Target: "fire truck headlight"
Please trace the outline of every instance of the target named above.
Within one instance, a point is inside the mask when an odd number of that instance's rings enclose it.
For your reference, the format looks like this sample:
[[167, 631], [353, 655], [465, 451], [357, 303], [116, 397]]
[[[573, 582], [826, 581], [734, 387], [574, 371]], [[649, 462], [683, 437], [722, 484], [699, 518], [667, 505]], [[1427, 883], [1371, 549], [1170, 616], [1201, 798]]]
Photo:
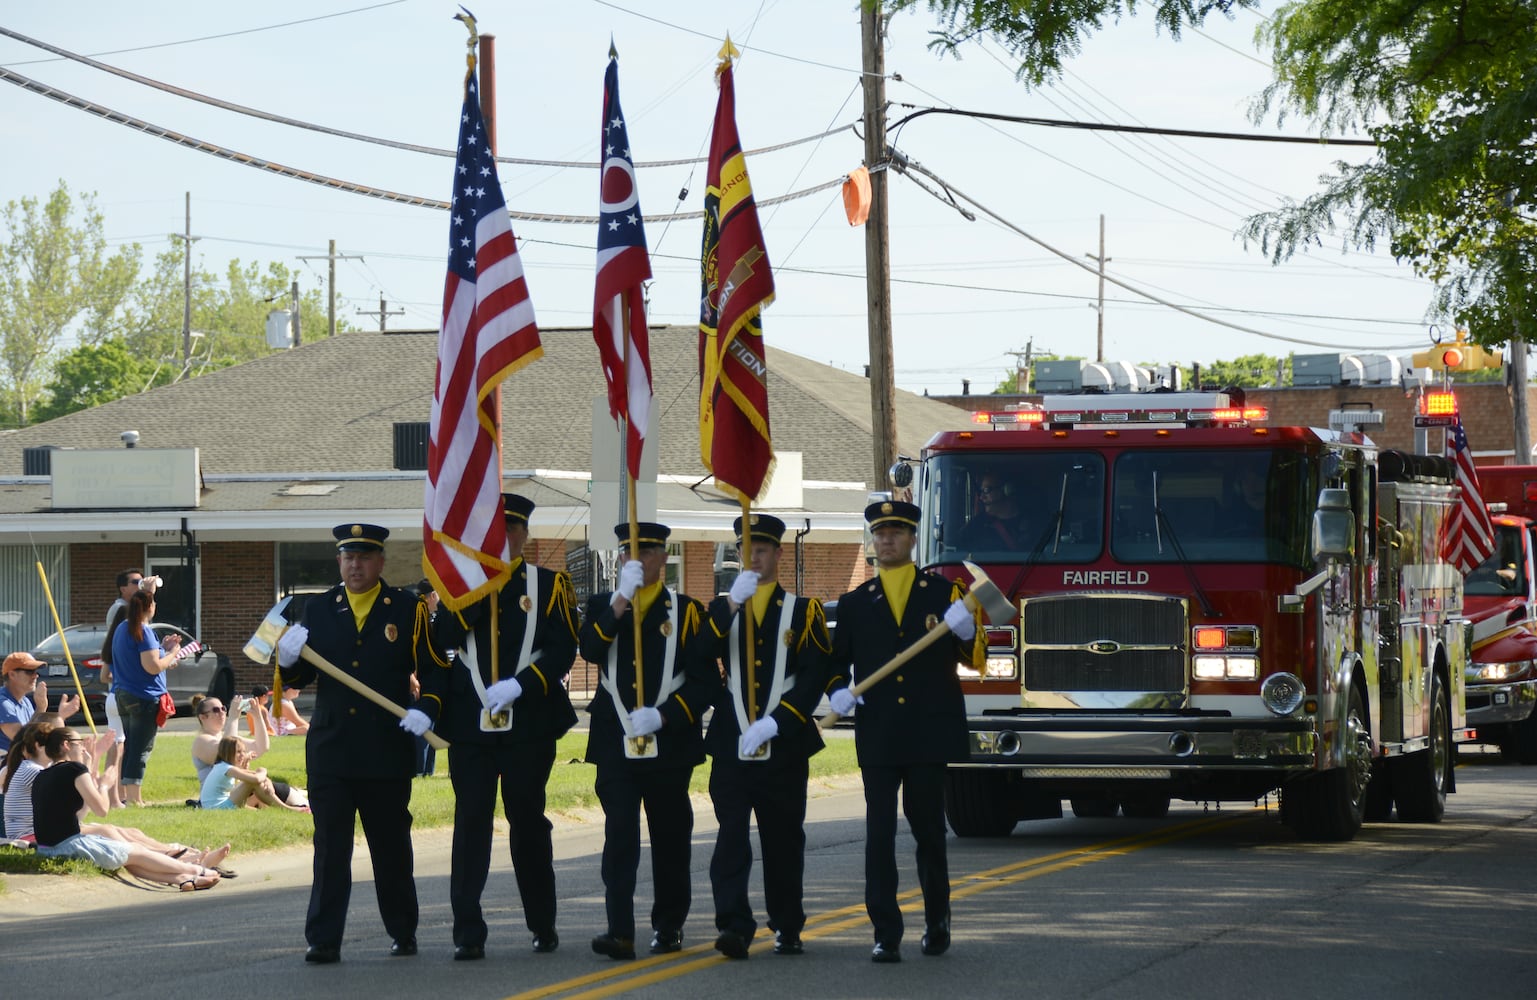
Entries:
[[1219, 655], [1200, 655], [1192, 658], [1192, 670], [1194, 678], [1198, 680], [1252, 680], [1258, 678], [1258, 659], [1253, 656]]
[[1193, 676], [1199, 680], [1219, 680], [1225, 678], [1226, 666], [1226, 658], [1221, 656], [1204, 655], [1194, 657], [1192, 661]]
[[1017, 678], [1018, 674], [1017, 662], [1013, 656], [990, 656], [986, 658], [985, 671], [986, 678], [992, 680], [1009, 680]]
[[1227, 678], [1234, 679], [1252, 680], [1258, 678], [1258, 659], [1253, 656], [1229, 656], [1227, 660]]
[[1267, 709], [1277, 716], [1288, 716], [1300, 707], [1305, 696], [1305, 687], [1301, 679], [1294, 674], [1283, 672], [1274, 674], [1265, 679], [1261, 687], [1261, 698]]
[[1485, 682], [1497, 682], [1506, 680], [1515, 672], [1511, 663], [1493, 663], [1470, 665], [1469, 673], [1472, 679]]

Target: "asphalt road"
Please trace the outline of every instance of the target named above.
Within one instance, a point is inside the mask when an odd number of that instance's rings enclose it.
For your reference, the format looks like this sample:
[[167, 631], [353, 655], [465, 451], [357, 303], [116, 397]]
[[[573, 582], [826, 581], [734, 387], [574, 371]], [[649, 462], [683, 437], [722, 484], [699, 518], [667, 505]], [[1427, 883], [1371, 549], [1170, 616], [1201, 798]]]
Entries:
[[[1528, 997], [1537, 948], [1537, 769], [1501, 765], [1492, 755], [1464, 762], [1443, 824], [1369, 826], [1349, 844], [1300, 844], [1279, 823], [1275, 808], [1176, 806], [1166, 820], [1057, 820], [1021, 824], [1009, 839], [950, 841], [955, 945], [947, 956], [926, 959], [917, 952], [922, 920], [912, 899], [903, 964], [877, 967], [867, 960], [872, 936], [862, 906], [862, 801], [856, 781], [815, 791], [808, 828], [806, 955], [776, 958], [762, 932], [748, 962], [729, 962], [715, 954], [706, 872], [714, 826], [706, 804], [699, 805], [694, 850], [694, 905], [681, 954], [620, 964], [591, 954], [587, 939], [602, 930], [599, 816], [563, 818], [556, 831], [562, 946], [553, 956], [531, 953], [501, 837], [485, 902], [492, 931], [485, 962], [452, 963], [445, 832], [418, 836], [417, 881], [423, 907], [419, 957], [393, 960], [375, 908], [362, 845], [342, 964], [310, 968], [301, 961], [309, 859], [306, 850], [233, 858], [241, 876], [210, 892], [180, 894], [77, 879], [74, 899], [62, 897], [59, 880], [12, 879], [0, 922], [5, 996], [52, 996], [63, 982], [79, 995], [170, 1000], [336, 993], [348, 996], [562, 997], [630, 996], [678, 998], [736, 996], [930, 997], [961, 992], [973, 996], [1293, 998]], [[649, 862], [643, 859], [636, 909], [641, 926], [649, 907]], [[904, 886], [914, 888], [909, 840], [901, 846]]]

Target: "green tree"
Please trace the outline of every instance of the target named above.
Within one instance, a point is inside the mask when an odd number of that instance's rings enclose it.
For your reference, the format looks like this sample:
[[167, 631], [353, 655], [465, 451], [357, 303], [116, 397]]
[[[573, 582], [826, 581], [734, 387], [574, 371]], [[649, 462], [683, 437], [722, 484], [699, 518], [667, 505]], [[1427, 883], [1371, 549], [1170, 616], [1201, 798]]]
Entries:
[[959, 57], [965, 44], [984, 35], [995, 38], [1020, 60], [1016, 76], [1028, 86], [1037, 86], [1060, 75], [1064, 60], [1080, 52], [1086, 36], [1123, 17], [1150, 10], [1157, 29], [1166, 31], [1177, 41], [1184, 26], [1200, 26], [1211, 13], [1230, 15], [1234, 9], [1258, 8], [1258, 0], [1059, 0], [886, 0], [886, 6], [893, 12], [925, 5], [942, 23], [944, 28], [932, 33], [931, 48]]
[[156, 381], [154, 365], [143, 360], [130, 350], [123, 338], [115, 337], [98, 344], [81, 346], [62, 357], [54, 367], [54, 376], [48, 387], [48, 396], [35, 408], [34, 417], [40, 422], [143, 391]]
[[1531, 123], [1537, 119], [1537, 48], [1529, 43], [1537, 24], [1537, 8], [1529, 3], [1468, 3], [1458, 0], [1300, 0], [1281, 7], [1259, 32], [1270, 46], [1277, 79], [1256, 105], [1254, 116], [1304, 114], [1328, 131], [1363, 130], [1379, 143], [1374, 157], [1362, 164], [1338, 164], [1321, 189], [1301, 201], [1250, 220], [1244, 232], [1279, 260], [1337, 233], [1349, 244], [1368, 247], [1385, 240], [1396, 255], [1439, 284], [1439, 310], [1469, 328], [1474, 340], [1490, 345], [1510, 338], [1537, 339], [1531, 321], [1537, 301], [1532, 278], [1537, 260], [1537, 227], [1531, 208], [1537, 196]]
[[1182, 377], [1185, 385], [1193, 389], [1208, 386], [1219, 389], [1229, 386], [1252, 388], [1291, 384], [1291, 356], [1283, 358], [1261, 354], [1253, 354], [1225, 361], [1219, 360], [1201, 365], [1199, 386], [1194, 377], [1193, 367], [1182, 367]]
[[0, 245], [0, 389], [4, 394], [2, 421], [13, 426], [28, 424], [32, 405], [41, 395], [50, 363], [69, 330], [74, 329], [81, 343], [95, 343], [115, 333], [119, 306], [137, 276], [140, 248], [136, 243], [108, 255], [101, 216], [89, 194], [80, 200], [79, 211], [63, 180], [44, 203], [32, 197], [7, 203], [1, 215], [6, 237]]

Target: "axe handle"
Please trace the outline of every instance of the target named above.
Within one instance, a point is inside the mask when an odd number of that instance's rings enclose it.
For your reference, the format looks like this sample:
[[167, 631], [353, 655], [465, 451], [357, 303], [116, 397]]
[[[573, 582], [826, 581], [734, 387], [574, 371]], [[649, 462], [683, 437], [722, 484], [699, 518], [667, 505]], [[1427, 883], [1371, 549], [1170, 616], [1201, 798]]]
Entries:
[[[952, 634], [948, 625], [941, 621], [939, 625], [927, 633], [915, 643], [895, 656], [867, 677], [854, 685], [851, 690], [852, 694], [857, 697], [902, 666], [941, 638]], [[836, 713], [830, 711], [817, 722], [820, 729], [829, 729], [841, 717]]]
[[[332, 677], [398, 718], [404, 718], [407, 710], [356, 678], [337, 667], [307, 645], [300, 651], [303, 658]], [[433, 731], [429, 729], [424, 735], [424, 739], [435, 749], [447, 749], [450, 744]]]

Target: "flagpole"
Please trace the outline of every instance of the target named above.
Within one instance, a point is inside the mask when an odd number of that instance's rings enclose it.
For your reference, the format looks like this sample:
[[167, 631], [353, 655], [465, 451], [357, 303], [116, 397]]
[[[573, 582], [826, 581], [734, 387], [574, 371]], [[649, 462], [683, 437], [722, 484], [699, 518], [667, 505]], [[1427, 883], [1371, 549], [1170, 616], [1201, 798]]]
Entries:
[[[497, 150], [495, 72], [495, 35], [481, 34], [479, 38], [480, 59], [479, 74], [481, 110], [485, 124], [487, 148], [494, 158]], [[495, 684], [499, 679], [499, 634], [500, 630], [499, 607], [499, 591], [493, 590], [490, 596], [490, 683]], [[498, 459], [496, 468], [501, 469], [501, 420], [502, 408], [501, 387], [499, 383], [491, 390], [492, 413], [496, 421], [494, 441]], [[505, 522], [505, 510], [498, 512]], [[498, 495], [502, 484], [498, 482]], [[477, 663], [473, 669], [480, 668]]]
[[[637, 481], [630, 471], [630, 465], [627, 454], [629, 418], [627, 414], [617, 422], [620, 439], [621, 463], [627, 484], [627, 515], [629, 526], [630, 556], [633, 561], [640, 561], [639, 546], [638, 508], [636, 495]], [[632, 604], [634, 663], [635, 673], [636, 709], [644, 707], [642, 624], [640, 615]], [[625, 332], [623, 338], [623, 375], [628, 385], [628, 374], [631, 361], [629, 328], [630, 316], [628, 301], [621, 298], [619, 311], [620, 329]]]
[[[746, 696], [744, 700], [749, 723], [757, 721], [756, 689], [756, 661], [754, 613], [755, 595], [748, 597], [743, 614], [747, 653], [745, 658], [746, 676]], [[745, 494], [741, 494], [742, 522], [741, 543], [750, 568], [751, 564], [752, 540], [750, 510], [750, 500]]]

